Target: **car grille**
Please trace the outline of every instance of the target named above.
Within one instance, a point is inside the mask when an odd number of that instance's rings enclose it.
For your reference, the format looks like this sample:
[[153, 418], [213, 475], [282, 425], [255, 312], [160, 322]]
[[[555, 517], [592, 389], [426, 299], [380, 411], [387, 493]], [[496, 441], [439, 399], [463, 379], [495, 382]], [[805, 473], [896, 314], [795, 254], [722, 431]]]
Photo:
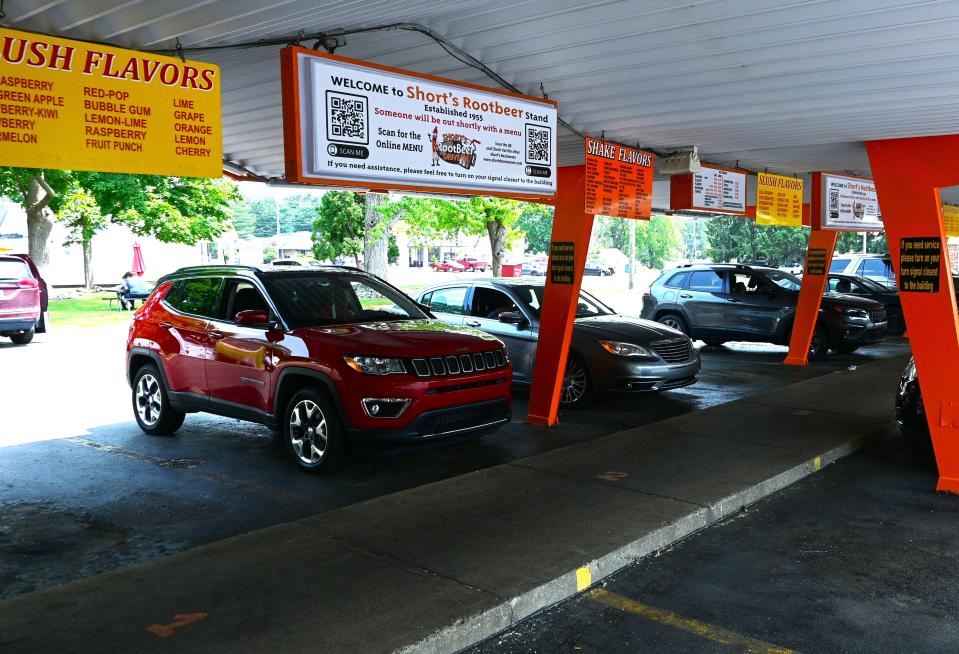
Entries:
[[887, 318], [886, 310], [883, 308], [877, 308], [875, 309], [870, 309], [869, 311], [870, 319], [875, 323], [886, 322]]
[[482, 427], [506, 420], [509, 416], [509, 408], [507, 402], [496, 402], [477, 405], [458, 407], [453, 409], [438, 411], [427, 416], [419, 425], [426, 437], [437, 436]]
[[688, 361], [690, 359], [692, 350], [690, 341], [685, 339], [678, 339], [680, 340], [658, 341], [650, 344], [650, 348], [667, 363], [679, 363]]
[[503, 350], [492, 350], [490, 351], [459, 355], [437, 356], [426, 358], [416, 358], [411, 360], [412, 367], [415, 374], [420, 377], [446, 377], [504, 368], [507, 362]]

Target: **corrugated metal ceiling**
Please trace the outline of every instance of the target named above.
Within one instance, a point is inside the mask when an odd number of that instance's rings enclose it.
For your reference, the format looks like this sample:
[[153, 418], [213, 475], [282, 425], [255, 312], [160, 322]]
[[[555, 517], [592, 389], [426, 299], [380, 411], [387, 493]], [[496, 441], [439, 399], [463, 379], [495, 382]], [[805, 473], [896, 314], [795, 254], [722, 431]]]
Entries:
[[[171, 49], [178, 36], [184, 47], [224, 45], [326, 30], [407, 22], [425, 25], [474, 56], [524, 92], [538, 96], [540, 83], [559, 104], [560, 116], [582, 132], [663, 149], [698, 144], [703, 160], [792, 173], [820, 169], [869, 171], [863, 140], [959, 132], [959, 0], [708, 0], [680, 3], [669, 0], [530, 0], [523, 2], [436, 0], [125, 0], [6, 0], [6, 25], [144, 49]], [[268, 177], [283, 176], [278, 46], [190, 54], [223, 67], [224, 156]], [[496, 85], [481, 72], [460, 63], [422, 33], [394, 30], [350, 35], [338, 54], [485, 85]], [[569, 133], [560, 136], [560, 163], [581, 162], [582, 142]]]

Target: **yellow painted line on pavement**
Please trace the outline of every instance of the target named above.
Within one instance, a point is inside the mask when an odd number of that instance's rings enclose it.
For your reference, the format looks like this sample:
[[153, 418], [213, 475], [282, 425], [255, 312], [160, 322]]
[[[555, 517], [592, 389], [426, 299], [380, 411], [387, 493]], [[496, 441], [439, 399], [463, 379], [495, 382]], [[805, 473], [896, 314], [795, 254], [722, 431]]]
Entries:
[[591, 571], [587, 565], [576, 570], [576, 574], [577, 592], [581, 592], [592, 585]]
[[742, 651], [759, 654], [799, 654], [794, 650], [774, 645], [673, 613], [669, 611], [653, 607], [602, 589], [595, 589], [589, 594], [592, 599], [608, 606], [637, 615], [649, 620], [673, 627], [719, 644], [737, 648]]

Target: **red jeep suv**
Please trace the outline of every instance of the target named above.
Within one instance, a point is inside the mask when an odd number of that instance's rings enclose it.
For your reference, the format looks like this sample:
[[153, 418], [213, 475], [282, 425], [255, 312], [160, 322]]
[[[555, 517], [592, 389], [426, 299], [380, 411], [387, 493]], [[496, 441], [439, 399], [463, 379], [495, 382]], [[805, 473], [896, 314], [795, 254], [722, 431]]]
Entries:
[[377, 277], [355, 269], [336, 267], [295, 267], [272, 269], [243, 266], [187, 267], [159, 280], [156, 289], [136, 313], [127, 340], [127, 368], [135, 417], [141, 429], [148, 434], [168, 435], [180, 427], [186, 413], [202, 411], [257, 422], [273, 427], [289, 448], [298, 466], [307, 471], [328, 471], [344, 463], [349, 446], [398, 445], [489, 433], [510, 420], [512, 368], [501, 342], [483, 332], [448, 328], [400, 291]]

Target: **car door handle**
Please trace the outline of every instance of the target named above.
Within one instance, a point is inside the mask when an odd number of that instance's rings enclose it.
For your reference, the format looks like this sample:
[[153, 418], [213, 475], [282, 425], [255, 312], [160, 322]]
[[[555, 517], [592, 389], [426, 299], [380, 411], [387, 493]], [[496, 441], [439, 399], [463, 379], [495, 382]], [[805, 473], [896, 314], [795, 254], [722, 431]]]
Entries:
[[478, 321], [466, 321], [465, 323], [467, 326], [476, 327], [480, 326], [481, 323]]
[[682, 298], [689, 298], [694, 297], [690, 294], [686, 293], [681, 293], [680, 296]]
[[741, 302], [741, 300], [734, 298], [728, 298], [728, 301], [731, 302], [737, 303]]
[[209, 332], [209, 335], [211, 339], [215, 340], [219, 340], [225, 337], [227, 335], [222, 332], [214, 330], [214, 331]]
[[159, 327], [165, 330], [169, 330], [173, 328], [173, 324], [169, 322], [161, 322], [160, 324], [159, 322]]

